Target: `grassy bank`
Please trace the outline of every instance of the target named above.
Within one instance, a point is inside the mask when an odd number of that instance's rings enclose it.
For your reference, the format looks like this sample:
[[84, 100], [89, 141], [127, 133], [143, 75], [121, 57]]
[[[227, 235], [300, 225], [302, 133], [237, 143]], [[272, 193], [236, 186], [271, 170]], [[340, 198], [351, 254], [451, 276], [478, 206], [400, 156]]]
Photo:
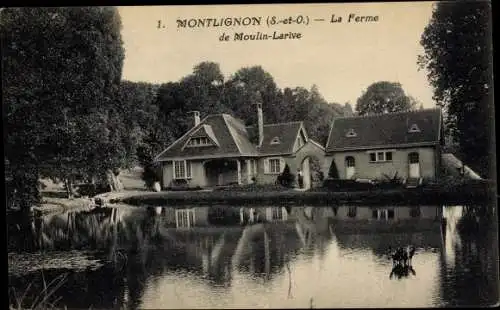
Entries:
[[90, 207], [92, 201], [88, 198], [76, 198], [72, 199], [62, 198], [47, 197], [43, 197], [42, 202], [39, 206], [35, 206], [33, 209], [34, 215], [43, 215], [51, 213], [55, 213], [66, 212], [66, 211], [82, 209]]
[[233, 204], [240, 205], [315, 205], [320, 206], [341, 204], [346, 205], [422, 205], [479, 204], [491, 202], [492, 196], [486, 191], [481, 190], [469, 191], [462, 191], [454, 189], [418, 188], [420, 189], [405, 189], [347, 192], [332, 192], [315, 190], [302, 192], [293, 190], [267, 191], [228, 191], [170, 192], [148, 193], [138, 193], [131, 195], [126, 195], [108, 200], [113, 203], [119, 202], [134, 205], [178, 205], [182, 204], [197, 205], [209, 205], [220, 204], [229, 205]]

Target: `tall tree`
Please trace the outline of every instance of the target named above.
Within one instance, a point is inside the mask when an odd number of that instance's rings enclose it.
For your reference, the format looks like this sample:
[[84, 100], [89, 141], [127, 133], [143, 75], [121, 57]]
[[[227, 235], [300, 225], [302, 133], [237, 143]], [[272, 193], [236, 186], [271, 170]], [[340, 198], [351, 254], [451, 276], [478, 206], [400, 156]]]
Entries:
[[382, 81], [371, 84], [363, 94], [357, 99], [356, 110], [359, 115], [405, 111], [410, 110], [415, 108], [415, 102], [410, 97], [406, 95], [400, 83], [394, 82]]
[[[306, 117], [302, 116], [302, 119], [305, 120], [305, 125], [307, 129], [309, 136], [321, 144], [326, 145], [332, 120], [336, 117], [345, 114], [336, 110], [340, 105], [333, 103], [328, 103], [321, 95], [317, 86], [313, 85], [309, 93], [308, 104], [310, 108]], [[341, 112], [344, 109], [340, 106]]]
[[249, 125], [255, 124], [257, 120], [256, 106], [254, 105], [255, 95], [258, 91], [262, 99], [263, 110], [264, 114], [264, 123], [278, 122], [279, 114], [275, 109], [279, 106], [281, 99], [280, 92], [271, 74], [266, 71], [260, 66], [253, 67], [246, 67], [238, 70], [225, 84], [226, 95], [224, 98], [225, 102], [225, 106], [234, 112], [235, 116], [239, 117]]
[[450, 130], [451, 134], [459, 144], [463, 161], [474, 168], [483, 176], [492, 176], [495, 158], [491, 155], [495, 151], [491, 149], [493, 145], [493, 123], [494, 117], [492, 95], [492, 28], [491, 5], [490, 1], [462, 1], [458, 2], [441, 2], [437, 3], [430, 22], [422, 34], [421, 43], [424, 48], [425, 53], [419, 57], [420, 67], [427, 69], [429, 80], [434, 89], [434, 99], [444, 108], [447, 126]]
[[78, 174], [94, 177], [114, 168], [121, 162], [121, 146], [117, 134], [125, 132], [118, 125], [119, 121], [113, 111], [115, 94], [121, 76], [124, 53], [120, 34], [121, 22], [117, 9], [106, 7], [84, 7], [80, 8], [6, 8], [1, 11], [0, 28], [2, 39], [3, 84], [5, 140], [5, 158], [9, 163], [9, 168], [14, 170], [12, 192], [17, 194], [33, 192], [33, 199], [23, 200], [22, 207], [26, 208], [36, 201], [38, 196], [37, 185], [38, 178], [42, 175], [65, 180], [69, 184]]

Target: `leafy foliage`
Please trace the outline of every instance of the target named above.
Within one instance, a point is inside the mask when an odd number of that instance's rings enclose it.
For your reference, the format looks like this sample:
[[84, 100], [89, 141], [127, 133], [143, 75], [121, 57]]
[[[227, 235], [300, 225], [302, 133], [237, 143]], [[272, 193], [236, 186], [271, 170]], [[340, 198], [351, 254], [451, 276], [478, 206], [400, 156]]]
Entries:
[[416, 105], [416, 102], [413, 98], [406, 95], [400, 83], [384, 81], [372, 83], [357, 101], [356, 110], [359, 115], [405, 111], [414, 109]]
[[6, 130], [5, 157], [13, 171], [10, 189], [32, 198], [25, 197], [27, 204], [38, 201], [37, 181], [40, 176], [46, 176], [72, 183], [80, 174], [89, 179], [102, 177], [105, 172], [122, 164], [124, 160], [124, 129], [114, 98], [121, 75], [124, 54], [120, 33], [121, 23], [117, 9], [105, 7], [84, 7], [80, 8], [9, 8], [2, 10], [1, 28], [4, 75], [3, 81], [4, 111], [3, 118]]
[[290, 172], [290, 168], [288, 164], [286, 164], [283, 171], [277, 178], [277, 183], [285, 187], [289, 187], [287, 188], [293, 187], [295, 180], [295, 175]]
[[339, 175], [337, 167], [334, 160], [332, 158], [332, 162], [329, 169], [328, 173], [328, 177], [334, 179], [338, 179], [339, 177]]
[[463, 1], [459, 2], [441, 2], [436, 5], [430, 22], [421, 37], [421, 43], [426, 53], [418, 58], [420, 66], [428, 71], [428, 78], [434, 89], [434, 99], [444, 108], [446, 117], [446, 125], [455, 141], [460, 145], [460, 156], [470, 166], [484, 176], [491, 176], [494, 158], [489, 155], [495, 150], [491, 150], [493, 129], [492, 72], [492, 28], [491, 3], [487, 1]]

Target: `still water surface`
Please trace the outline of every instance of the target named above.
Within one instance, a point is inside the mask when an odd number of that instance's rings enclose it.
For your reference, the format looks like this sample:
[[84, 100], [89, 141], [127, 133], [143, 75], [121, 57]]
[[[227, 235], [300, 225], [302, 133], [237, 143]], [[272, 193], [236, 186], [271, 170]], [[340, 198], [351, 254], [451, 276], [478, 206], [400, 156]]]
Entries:
[[[56, 305], [71, 308], [128, 308], [132, 309], [199, 308], [238, 308], [407, 307], [437, 307], [461, 305], [493, 305], [498, 299], [498, 260], [496, 234], [492, 232], [480, 237], [460, 235], [455, 224], [461, 219], [462, 207], [443, 207], [443, 215], [448, 221], [444, 227], [438, 218], [435, 225], [419, 225], [418, 218], [408, 229], [392, 232], [374, 227], [371, 232], [344, 233], [337, 230], [329, 219], [332, 215], [328, 208], [292, 208], [274, 216], [278, 221], [250, 225], [224, 224], [213, 217], [207, 223], [207, 209], [195, 209], [194, 213], [176, 214], [173, 208], [149, 209], [125, 206], [115, 208], [79, 211], [46, 216], [25, 224], [32, 232], [21, 235], [12, 228], [9, 237], [9, 294], [12, 303], [26, 292], [22, 302], [27, 306], [32, 305], [43, 289], [42, 273], [46, 283], [61, 284], [50, 298]], [[409, 244], [417, 246], [411, 269], [405, 274], [395, 272], [387, 254], [388, 248]], [[240, 218], [235, 211], [235, 223]]]

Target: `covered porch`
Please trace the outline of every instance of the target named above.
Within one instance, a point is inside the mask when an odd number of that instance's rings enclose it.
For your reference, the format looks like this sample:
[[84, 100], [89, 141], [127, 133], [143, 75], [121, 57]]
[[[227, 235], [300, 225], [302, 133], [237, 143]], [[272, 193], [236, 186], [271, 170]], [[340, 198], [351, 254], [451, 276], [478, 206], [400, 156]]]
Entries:
[[220, 158], [203, 161], [203, 165], [206, 179], [206, 186], [211, 187], [235, 185], [244, 185], [254, 183], [253, 178], [256, 177], [257, 171], [257, 162], [255, 159], [229, 158]]

